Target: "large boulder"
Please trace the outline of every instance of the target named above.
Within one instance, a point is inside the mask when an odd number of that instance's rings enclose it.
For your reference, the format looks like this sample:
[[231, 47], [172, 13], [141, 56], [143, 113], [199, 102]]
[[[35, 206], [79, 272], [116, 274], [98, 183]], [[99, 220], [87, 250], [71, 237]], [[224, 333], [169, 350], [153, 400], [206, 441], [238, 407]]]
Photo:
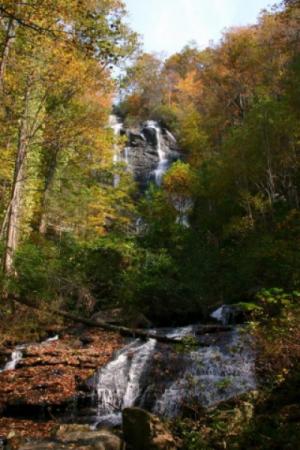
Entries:
[[112, 450], [122, 450], [122, 443], [121, 439], [110, 431], [111, 430], [104, 429], [96, 431], [91, 431], [90, 427], [85, 425], [65, 425], [60, 427], [58, 431], [56, 436], [59, 441], [63, 443], [78, 443], [91, 445], [95, 447], [95, 449]]
[[129, 450], [176, 450], [178, 447], [173, 436], [166, 426], [161, 422], [159, 418], [140, 408], [132, 407], [134, 408], [127, 408], [123, 410], [123, 427], [124, 439]]
[[90, 450], [122, 450], [123, 444], [121, 439], [110, 431], [105, 429], [97, 431], [91, 431], [90, 427], [86, 425], [62, 425], [59, 429], [56, 435], [53, 439], [49, 439], [41, 441], [33, 440], [20, 444], [17, 446], [11, 446], [11, 450], [71, 450], [75, 449]]

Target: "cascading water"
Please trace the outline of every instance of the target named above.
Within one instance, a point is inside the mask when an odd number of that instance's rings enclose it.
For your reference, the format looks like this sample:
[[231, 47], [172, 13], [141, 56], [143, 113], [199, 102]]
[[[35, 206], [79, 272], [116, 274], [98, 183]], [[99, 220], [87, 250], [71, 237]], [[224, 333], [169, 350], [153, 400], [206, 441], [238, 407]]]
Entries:
[[[158, 165], [154, 172], [155, 180], [156, 184], [159, 186], [161, 185], [164, 175], [170, 166], [170, 162], [168, 158], [167, 159], [167, 154], [164, 147], [164, 143], [162, 137], [161, 129], [157, 122], [153, 121], [146, 121], [146, 128], [149, 128], [155, 130], [157, 143], [157, 149], [159, 160]], [[169, 131], [169, 135], [172, 136], [172, 140], [176, 139]]]
[[[123, 127], [123, 123], [120, 121], [116, 115], [110, 115], [109, 118], [109, 126], [113, 131], [114, 135], [116, 138], [120, 136], [121, 131]], [[118, 163], [123, 161], [121, 155], [119, 151], [119, 148], [117, 144], [114, 145], [114, 150], [113, 161], [114, 165], [118, 164]], [[115, 188], [119, 185], [120, 181], [120, 175], [118, 174], [114, 174], [113, 184]]]
[[123, 127], [123, 123], [120, 121], [116, 115], [110, 115], [109, 118], [109, 126], [113, 131], [115, 136], [119, 136], [121, 131]]
[[[123, 163], [127, 169], [132, 173], [135, 180], [139, 185], [142, 191], [146, 190], [150, 181], [154, 181], [160, 187], [164, 174], [175, 160], [179, 159], [179, 154], [177, 150], [177, 143], [175, 137], [166, 129], [161, 128], [157, 122], [151, 120], [147, 121], [140, 126], [132, 128], [125, 128], [121, 119], [115, 115], [109, 116], [109, 126], [113, 131], [115, 138], [113, 161], [116, 169], [118, 164]], [[122, 133], [127, 136], [128, 142], [125, 147], [120, 147], [118, 139]], [[114, 174], [114, 186], [117, 187], [120, 182], [120, 174]]]
[[223, 335], [221, 341], [217, 344], [213, 344], [205, 348], [199, 348], [183, 355], [184, 368], [179, 376], [167, 388], [155, 404], [153, 411], [159, 414], [169, 417], [173, 417], [180, 413], [183, 405], [187, 405], [191, 402], [195, 400], [204, 407], [209, 407], [255, 388], [256, 387], [254, 354], [249, 343], [237, 330]]
[[207, 407], [254, 389], [256, 385], [255, 372], [255, 356], [251, 346], [250, 338], [244, 333], [238, 329], [231, 331], [207, 336], [200, 338], [197, 334], [198, 325], [188, 327], [155, 331], [179, 340], [190, 335], [198, 342], [199, 346], [184, 349], [184, 351], [177, 351], [152, 339], [145, 343], [139, 340], [133, 341], [117, 354], [115, 359], [104, 368], [100, 370], [95, 380], [97, 396], [97, 416], [95, 420], [96, 426], [100, 423], [118, 424], [121, 419], [121, 412], [124, 407], [139, 406], [166, 417], [173, 417], [180, 413], [183, 406], [195, 400], [203, 406]]
[[17, 346], [15, 350], [12, 352], [10, 360], [6, 363], [4, 367], [0, 372], [2, 372], [10, 370], [15, 370], [18, 364], [22, 359], [23, 355], [23, 352], [22, 352], [25, 348], [25, 346]]
[[152, 339], [145, 343], [138, 340], [131, 343], [118, 353], [115, 359], [99, 372], [96, 380], [97, 402], [97, 418], [96, 422], [107, 422], [115, 424], [119, 423], [121, 419], [121, 412], [123, 408], [131, 406], [135, 404], [142, 388], [142, 384], [147, 381], [143, 379], [143, 375], [148, 366], [156, 345], [156, 341]]
[[[20, 361], [22, 360], [23, 356], [23, 351], [26, 349], [27, 345], [18, 345], [13, 351], [11, 355], [10, 359], [5, 365], [3, 369], [0, 369], [0, 373], [6, 371], [11, 370], [15, 370]], [[44, 345], [51, 342], [55, 341], [59, 339], [58, 335], [55, 336], [50, 338], [49, 338], [42, 342], [41, 343], [40, 345]]]

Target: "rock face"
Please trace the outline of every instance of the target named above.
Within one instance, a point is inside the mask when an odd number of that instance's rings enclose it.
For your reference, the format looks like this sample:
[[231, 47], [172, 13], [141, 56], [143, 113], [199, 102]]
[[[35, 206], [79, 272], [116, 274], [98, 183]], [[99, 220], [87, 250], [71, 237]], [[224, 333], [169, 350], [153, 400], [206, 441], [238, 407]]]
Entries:
[[122, 450], [122, 440], [117, 436], [108, 430], [91, 431], [89, 427], [84, 425], [65, 425], [60, 427], [54, 439], [41, 440], [37, 441], [32, 440], [22, 443], [18, 443], [11, 441], [10, 447], [15, 450], [71, 450], [75, 449], [90, 450]]
[[123, 429], [124, 437], [128, 450], [175, 450], [179, 447], [176, 444], [175, 440], [171, 433], [167, 428], [157, 417], [142, 409], [138, 408], [127, 408], [123, 410]]
[[125, 128], [116, 116], [111, 116], [111, 125], [116, 135], [127, 137], [127, 143], [123, 149], [116, 149], [117, 153], [114, 158], [115, 162], [126, 164], [127, 168], [133, 175], [141, 190], [145, 190], [150, 182], [156, 180], [156, 171], [158, 170], [160, 163], [165, 162], [165, 171], [175, 161], [179, 159], [180, 155], [177, 143], [175, 137], [166, 129], [162, 127], [156, 122], [152, 121], [148, 121], [133, 129], [129, 129]]
[[250, 318], [250, 314], [244, 309], [238, 305], [222, 305], [221, 307], [211, 313], [211, 318], [215, 319], [216, 321], [220, 322], [225, 326], [230, 325], [234, 325], [243, 323]]

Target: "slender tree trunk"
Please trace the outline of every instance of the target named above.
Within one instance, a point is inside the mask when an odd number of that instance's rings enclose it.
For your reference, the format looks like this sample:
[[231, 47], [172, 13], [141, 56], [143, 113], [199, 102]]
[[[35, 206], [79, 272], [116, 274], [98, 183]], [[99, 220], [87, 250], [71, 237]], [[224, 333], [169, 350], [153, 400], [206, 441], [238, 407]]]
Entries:
[[1, 51], [0, 64], [0, 89], [2, 92], [4, 85], [4, 80], [7, 64], [9, 59], [9, 55], [11, 47], [15, 38], [16, 25], [15, 20], [11, 18], [8, 22], [6, 30], [6, 34], [4, 39], [2, 53]]
[[264, 128], [264, 140], [266, 151], [266, 157], [267, 167], [266, 174], [267, 172], [266, 188], [269, 199], [269, 202], [272, 209], [273, 209], [273, 206], [276, 195], [275, 176], [273, 172], [272, 166], [271, 147], [269, 139], [269, 135], [266, 126]]
[[8, 208], [6, 220], [6, 244], [3, 262], [3, 269], [5, 274], [11, 274], [13, 271], [13, 258], [19, 241], [20, 225], [22, 201], [22, 193], [25, 176], [25, 163], [27, 151], [29, 126], [28, 125], [28, 112], [29, 90], [29, 86], [27, 86], [24, 100], [25, 106], [23, 116], [20, 124], [18, 146], [15, 167], [15, 171], [10, 204]]
[[47, 152], [44, 171], [45, 183], [41, 201], [41, 213], [39, 225], [39, 232], [44, 235], [46, 234], [48, 225], [47, 202], [55, 174], [57, 165], [57, 160], [59, 152], [59, 147], [54, 149], [47, 149], [46, 148]]

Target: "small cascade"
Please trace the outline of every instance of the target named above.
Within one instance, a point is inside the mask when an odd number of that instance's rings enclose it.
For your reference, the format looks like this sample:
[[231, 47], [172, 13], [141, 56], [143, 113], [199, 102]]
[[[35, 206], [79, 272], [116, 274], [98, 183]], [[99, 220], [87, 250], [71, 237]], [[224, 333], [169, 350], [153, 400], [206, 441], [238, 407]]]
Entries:
[[223, 305], [211, 314], [211, 318], [215, 319], [216, 320], [226, 326], [227, 325], [231, 324], [242, 323], [244, 319], [245, 321], [244, 312], [236, 305]]
[[123, 124], [116, 115], [110, 115], [109, 118], [109, 126], [113, 131], [115, 136], [120, 136], [121, 131], [123, 127]]
[[42, 345], [45, 344], [52, 342], [55, 342], [59, 340], [59, 335], [56, 335], [47, 339], [41, 343]]
[[[170, 166], [170, 162], [167, 156], [167, 154], [163, 140], [162, 135], [161, 129], [157, 122], [153, 121], [146, 121], [146, 128], [149, 128], [155, 130], [156, 136], [157, 145], [157, 149], [159, 160], [157, 168], [154, 171], [155, 181], [157, 186], [161, 186], [162, 181], [164, 175]], [[169, 131], [169, 135], [172, 136], [172, 139], [176, 139], [171, 134]]]
[[156, 402], [153, 409], [155, 413], [168, 417], [175, 417], [184, 405], [188, 405], [195, 401], [205, 407], [209, 407], [236, 396], [254, 389], [256, 385], [255, 372], [255, 361], [254, 354], [248, 341], [238, 331], [223, 336], [222, 340], [219, 344], [197, 349], [188, 353], [183, 356], [184, 368], [174, 382], [169, 384], [162, 395]]
[[211, 318], [212, 318], [220, 322], [224, 325], [227, 325], [228, 321], [228, 318], [226, 312], [224, 304], [223, 306], [222, 306], [216, 310], [211, 314]]
[[[113, 131], [115, 138], [119, 137], [123, 128], [123, 124], [116, 115], [110, 115], [109, 118], [109, 126]], [[119, 150], [119, 146], [116, 144], [114, 145], [113, 164], [115, 165], [125, 160], [122, 157], [122, 155]], [[120, 183], [120, 175], [118, 174], [114, 174], [113, 185], [116, 189]]]
[[[3, 369], [0, 369], [0, 373], [6, 371], [11, 370], [15, 370], [20, 361], [22, 360], [23, 356], [23, 352], [26, 348], [29, 345], [18, 345], [13, 351], [11, 355], [10, 359], [5, 365]], [[58, 340], [59, 336], [57, 334], [56, 336], [49, 338], [44, 341], [40, 343], [40, 345], [44, 345]]]
[[118, 353], [115, 359], [99, 372], [96, 382], [97, 400], [97, 415], [96, 424], [107, 422], [117, 424], [121, 419], [121, 409], [134, 405], [140, 393], [143, 374], [147, 367], [156, 345], [156, 341], [152, 339], [147, 342], [143, 343], [139, 340], [134, 341]]
[[177, 351], [152, 339], [146, 342], [136, 340], [130, 343], [116, 355], [115, 359], [99, 371], [95, 381], [97, 409], [97, 416], [95, 420], [95, 428], [100, 424], [120, 424], [122, 409], [126, 407], [137, 406], [147, 409], [157, 414], [168, 417], [173, 417], [179, 414], [185, 404], [190, 404], [194, 399], [204, 407], [211, 406], [240, 394], [253, 390], [256, 386], [255, 369], [255, 355], [252, 349], [250, 338], [237, 329], [233, 331], [214, 334], [205, 337], [205, 342], [197, 334], [198, 325], [181, 328], [152, 330], [152, 332], [181, 340], [190, 336], [200, 345], [183, 351]]
[[17, 346], [15, 350], [12, 352], [10, 360], [6, 363], [4, 367], [1, 371], [2, 372], [10, 370], [15, 370], [19, 362], [22, 360], [23, 356], [23, 352], [22, 352], [25, 348], [25, 346]]

